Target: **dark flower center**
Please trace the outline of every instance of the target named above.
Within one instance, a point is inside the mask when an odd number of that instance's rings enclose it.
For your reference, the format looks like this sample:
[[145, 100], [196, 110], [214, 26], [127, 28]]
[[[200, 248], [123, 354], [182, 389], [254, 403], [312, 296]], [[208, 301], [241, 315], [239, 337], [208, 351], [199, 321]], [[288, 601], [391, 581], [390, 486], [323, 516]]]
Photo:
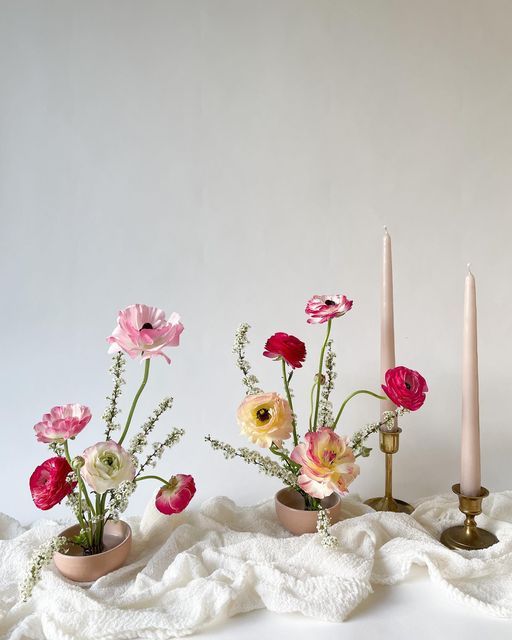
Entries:
[[405, 382], [405, 385], [408, 391], [409, 390], [411, 389], [411, 384], [407, 382]]
[[271, 417], [271, 414], [268, 408], [261, 408], [257, 410], [256, 415], [259, 421], [263, 423], [269, 421]]
[[140, 330], [151, 329], [153, 329], [153, 325], [151, 323], [147, 322], [145, 323], [144, 323]]
[[328, 306], [332, 306], [336, 304], [336, 302], [332, 300], [329, 299], [325, 301], [325, 304]]

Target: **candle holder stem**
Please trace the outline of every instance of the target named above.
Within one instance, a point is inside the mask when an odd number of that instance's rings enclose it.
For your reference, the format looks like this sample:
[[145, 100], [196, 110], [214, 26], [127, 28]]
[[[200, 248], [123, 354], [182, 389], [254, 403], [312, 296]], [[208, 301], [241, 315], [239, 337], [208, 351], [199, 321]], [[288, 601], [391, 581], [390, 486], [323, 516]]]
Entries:
[[399, 449], [399, 436], [402, 429], [397, 429], [393, 431], [384, 431], [382, 429], [379, 433], [379, 442], [381, 451], [385, 454], [385, 496], [369, 499], [365, 503], [377, 511], [388, 511], [398, 513], [412, 513], [414, 507], [405, 501], [394, 498], [392, 494], [392, 478], [393, 456]]
[[467, 496], [461, 493], [459, 484], [452, 485], [452, 491], [459, 497], [459, 509], [465, 516], [464, 524], [452, 527], [445, 530], [442, 534], [440, 540], [444, 545], [453, 550], [471, 550], [484, 549], [496, 544], [499, 540], [495, 535], [484, 529], [479, 528], [476, 523], [476, 518], [482, 511], [482, 500], [490, 494], [486, 488], [481, 487], [479, 496]]

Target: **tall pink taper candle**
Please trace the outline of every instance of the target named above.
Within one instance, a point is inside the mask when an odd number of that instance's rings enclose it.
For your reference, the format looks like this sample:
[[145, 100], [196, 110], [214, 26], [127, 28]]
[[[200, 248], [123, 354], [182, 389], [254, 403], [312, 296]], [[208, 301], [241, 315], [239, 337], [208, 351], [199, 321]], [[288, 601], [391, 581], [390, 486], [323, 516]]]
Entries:
[[479, 405], [478, 361], [477, 344], [477, 328], [476, 285], [475, 280], [468, 263], [468, 272], [465, 281], [463, 343], [462, 380], [462, 426], [461, 449], [461, 466], [460, 487], [462, 495], [475, 496], [480, 495], [481, 483], [480, 450]]
[[[381, 383], [384, 383], [387, 370], [395, 367], [394, 313], [393, 296], [393, 279], [391, 238], [386, 227], [384, 227], [382, 264], [381, 309], [381, 357], [380, 361], [381, 369]], [[384, 411], [393, 411], [397, 407], [388, 399], [380, 401], [381, 416]], [[394, 429], [396, 430], [397, 426], [395, 421]]]

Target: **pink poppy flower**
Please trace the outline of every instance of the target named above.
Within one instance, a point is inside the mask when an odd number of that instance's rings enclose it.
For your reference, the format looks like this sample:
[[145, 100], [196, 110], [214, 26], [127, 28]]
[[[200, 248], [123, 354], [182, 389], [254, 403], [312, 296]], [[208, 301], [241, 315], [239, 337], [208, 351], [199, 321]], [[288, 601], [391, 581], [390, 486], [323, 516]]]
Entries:
[[304, 343], [294, 336], [279, 332], [269, 338], [266, 343], [263, 355], [276, 360], [282, 358], [293, 368], [301, 368], [306, 356], [306, 347]]
[[196, 491], [194, 479], [191, 475], [182, 474], [178, 474], [171, 477], [168, 485], [163, 487], [159, 490], [155, 499], [155, 507], [162, 513], [168, 515], [180, 513], [187, 507]]
[[315, 295], [309, 300], [304, 311], [309, 315], [307, 322], [310, 324], [317, 324], [324, 323], [331, 319], [345, 315], [353, 307], [353, 301], [347, 299], [346, 296], [340, 294], [338, 295]]
[[109, 352], [125, 351], [132, 359], [140, 356], [143, 360], [161, 355], [169, 364], [171, 361], [162, 349], [169, 347], [179, 346], [179, 338], [184, 328], [177, 313], [172, 313], [167, 321], [164, 311], [155, 307], [139, 304], [128, 306], [118, 314], [117, 326], [107, 340], [110, 345]]
[[301, 473], [298, 478], [298, 485], [310, 496], [321, 499], [329, 496], [334, 492], [344, 496], [348, 491], [348, 487], [359, 474], [359, 467], [355, 462], [355, 456], [348, 444], [347, 438], [340, 436], [328, 427], [322, 427], [318, 431], [306, 433], [305, 437], [306, 443], [301, 443], [294, 448], [290, 456], [293, 461], [301, 465]]
[[382, 389], [395, 405], [405, 408], [411, 411], [416, 411], [424, 404], [428, 390], [427, 382], [419, 373], [404, 366], [399, 366], [388, 370], [385, 375], [385, 385], [382, 385]]
[[72, 470], [69, 464], [65, 458], [57, 456], [49, 459], [44, 462], [35, 469], [30, 478], [29, 483], [30, 489], [34, 503], [40, 510], [47, 510], [60, 503], [62, 499], [71, 493], [76, 485], [76, 482], [71, 483], [67, 480], [67, 476]]
[[34, 426], [34, 430], [38, 441], [46, 443], [58, 442], [62, 443], [66, 440], [74, 437], [84, 429], [91, 419], [91, 413], [89, 407], [79, 404], [67, 404], [62, 406], [56, 406], [51, 409], [50, 413], [44, 414], [41, 421]]

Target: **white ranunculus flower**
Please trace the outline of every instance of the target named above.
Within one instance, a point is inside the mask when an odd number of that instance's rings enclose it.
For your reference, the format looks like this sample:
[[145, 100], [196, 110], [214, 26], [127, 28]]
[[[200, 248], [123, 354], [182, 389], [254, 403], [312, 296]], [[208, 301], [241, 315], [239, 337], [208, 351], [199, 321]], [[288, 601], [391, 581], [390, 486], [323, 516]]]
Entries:
[[83, 454], [85, 462], [84, 466], [80, 470], [81, 476], [90, 487], [98, 494], [104, 494], [107, 490], [117, 488], [122, 482], [134, 480], [135, 472], [135, 468], [131, 456], [124, 448], [114, 441], [110, 440], [108, 441], [100, 442], [86, 449]]

